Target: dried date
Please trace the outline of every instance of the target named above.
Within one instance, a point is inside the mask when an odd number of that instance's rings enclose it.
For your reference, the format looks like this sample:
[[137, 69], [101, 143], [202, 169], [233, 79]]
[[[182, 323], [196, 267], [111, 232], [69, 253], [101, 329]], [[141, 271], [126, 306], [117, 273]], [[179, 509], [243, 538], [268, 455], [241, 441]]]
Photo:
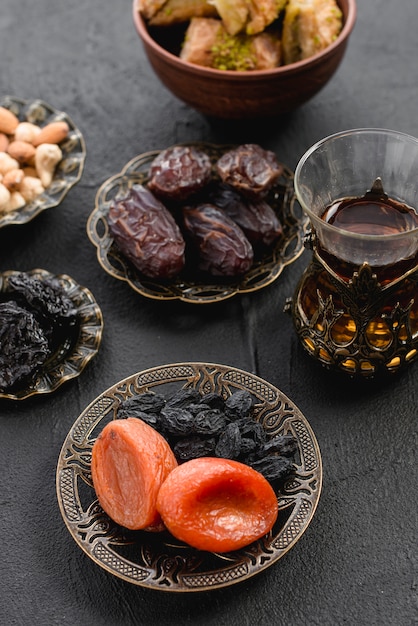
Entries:
[[142, 185], [133, 185], [124, 198], [113, 201], [109, 210], [108, 219], [109, 229], [117, 245], [121, 251], [141, 273], [150, 278], [165, 279], [170, 279], [179, 274], [185, 264], [185, 242], [175, 219], [165, 206], [147, 189]]
[[195, 207], [184, 207], [183, 213], [184, 228], [197, 252], [199, 268], [204, 271], [214, 276], [235, 277], [243, 274], [251, 268], [254, 257], [254, 252], [250, 243], [238, 225], [221, 210], [210, 204], [201, 204]]
[[203, 151], [193, 146], [174, 146], [159, 153], [150, 166], [148, 188], [160, 198], [178, 201], [184, 201], [207, 185], [211, 176], [212, 165], [208, 155]]
[[216, 164], [216, 169], [222, 181], [230, 185], [236, 189], [252, 197], [264, 197], [277, 181], [283, 172], [283, 167], [278, 161], [275, 154], [271, 151], [266, 150], [257, 144], [243, 144], [221, 155]]
[[213, 187], [209, 195], [210, 202], [222, 210], [241, 228], [253, 247], [260, 250], [270, 247], [279, 240], [283, 233], [282, 225], [278, 217], [272, 207], [264, 199], [251, 199], [245, 197], [230, 186], [225, 184], [220, 184]]

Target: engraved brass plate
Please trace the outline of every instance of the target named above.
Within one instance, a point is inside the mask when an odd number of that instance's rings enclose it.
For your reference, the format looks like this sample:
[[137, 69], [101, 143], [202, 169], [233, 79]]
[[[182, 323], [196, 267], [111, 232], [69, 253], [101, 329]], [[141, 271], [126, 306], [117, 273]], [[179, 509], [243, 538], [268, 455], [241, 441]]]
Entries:
[[[210, 590], [231, 585], [247, 579], [274, 564], [292, 548], [306, 530], [315, 512], [320, 495], [322, 482], [322, 465], [319, 447], [309, 423], [292, 401], [274, 386], [253, 374], [231, 367], [207, 363], [176, 363], [148, 369], [124, 379], [101, 394], [82, 412], [73, 425], [63, 445], [57, 465], [56, 484], [58, 503], [66, 526], [79, 547], [97, 564], [112, 574], [136, 585], [171, 592], [186, 592]], [[280, 434], [292, 434], [297, 440], [296, 471], [286, 479], [277, 495], [279, 506], [279, 515], [275, 525], [270, 533], [243, 549], [222, 554], [199, 551], [176, 540], [168, 532], [154, 533], [142, 531], [129, 531], [115, 524], [101, 509], [93, 488], [90, 470], [92, 446], [98, 434], [110, 420], [115, 419], [118, 406], [124, 399], [148, 391], [155, 391], [168, 395], [180, 387], [194, 387], [202, 393], [217, 392], [226, 397], [238, 389], [247, 389], [255, 397], [254, 418], [262, 424], [269, 436]]]
[[[278, 215], [283, 227], [283, 235], [272, 250], [256, 261], [247, 273], [233, 280], [223, 281], [213, 278], [202, 281], [202, 277], [189, 268], [171, 281], [162, 282], [144, 277], [120, 252], [109, 232], [107, 218], [111, 203], [116, 198], [125, 196], [132, 184], [146, 184], [148, 180], [148, 171], [151, 163], [160, 151], [152, 151], [135, 157], [121, 171], [104, 182], [96, 194], [95, 208], [87, 221], [87, 235], [96, 248], [99, 263], [107, 273], [116, 278], [127, 282], [135, 291], [148, 298], [160, 300], [180, 300], [191, 303], [211, 303], [221, 301], [239, 294], [251, 292], [264, 288], [276, 280], [287, 265], [295, 261], [304, 251], [304, 237], [308, 228], [309, 220], [295, 200], [293, 181], [293, 173], [286, 165], [278, 184], [267, 200]], [[232, 146], [220, 146], [204, 143], [188, 143], [206, 151], [213, 163]]]
[[[86, 288], [79, 285], [73, 278], [64, 274], [54, 275], [45, 270], [35, 269], [26, 273], [42, 280], [54, 278], [58, 280], [61, 287], [73, 303], [77, 311], [79, 323], [76, 328], [75, 335], [68, 338], [48, 359], [42, 368], [32, 379], [26, 380], [25, 385], [12, 391], [0, 392], [0, 398], [6, 398], [16, 400], [22, 400], [34, 395], [46, 394], [54, 391], [65, 382], [79, 376], [91, 359], [97, 354], [101, 342], [103, 327], [103, 318], [101, 310], [91, 292]], [[7, 271], [0, 274], [0, 293], [8, 291], [8, 285], [9, 277], [20, 272], [14, 271]]]

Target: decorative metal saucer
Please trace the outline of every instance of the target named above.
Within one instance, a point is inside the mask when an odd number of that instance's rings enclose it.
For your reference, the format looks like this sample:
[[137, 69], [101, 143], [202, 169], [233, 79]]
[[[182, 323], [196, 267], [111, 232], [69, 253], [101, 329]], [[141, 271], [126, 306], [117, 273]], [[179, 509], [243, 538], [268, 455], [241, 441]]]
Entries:
[[[24, 387], [8, 392], [0, 392], [0, 398], [6, 398], [16, 400], [22, 400], [34, 395], [51, 393], [65, 382], [80, 375], [89, 361], [95, 356], [98, 351], [101, 341], [103, 326], [103, 319], [101, 311], [92, 294], [88, 289], [79, 285], [74, 279], [67, 275], [54, 275], [42, 269], [35, 269], [26, 273], [42, 280], [53, 278], [57, 280], [77, 309], [79, 323], [75, 335], [67, 338], [58, 348], [32, 380], [26, 382]], [[7, 292], [9, 277], [21, 272], [7, 271], [0, 274], [0, 292]]]
[[[127, 163], [121, 172], [111, 177], [103, 183], [96, 194], [95, 207], [87, 222], [87, 235], [97, 249], [98, 261], [106, 272], [117, 279], [125, 281], [136, 291], [146, 297], [159, 300], [172, 300], [177, 299], [191, 303], [211, 303], [221, 301], [238, 294], [251, 292], [264, 288], [278, 278], [285, 267], [296, 260], [304, 251], [304, 237], [308, 229], [309, 221], [296, 202], [293, 185], [293, 173], [287, 166], [283, 166], [283, 174], [268, 201], [278, 214], [283, 227], [283, 235], [277, 243], [275, 247], [254, 263], [251, 269], [243, 276], [231, 281], [217, 281], [215, 277], [207, 282], [202, 282], [202, 277], [189, 268], [170, 282], [161, 282], [144, 277], [121, 253], [109, 233], [107, 218], [111, 202], [116, 198], [124, 196], [133, 184], [147, 184], [149, 165], [161, 151], [152, 151], [137, 156]], [[206, 151], [214, 164], [224, 152], [232, 148], [231, 144], [221, 146], [205, 143], [188, 143]]]
[[53, 121], [65, 121], [68, 125], [70, 130], [66, 139], [59, 144], [63, 154], [63, 158], [58, 165], [51, 185], [38, 197], [20, 209], [6, 213], [0, 213], [0, 228], [13, 224], [24, 224], [30, 221], [45, 210], [59, 205], [72, 187], [81, 179], [86, 156], [86, 148], [83, 136], [69, 116], [65, 113], [56, 109], [41, 100], [26, 100], [10, 96], [0, 97], [0, 105], [10, 110], [22, 121], [28, 121], [41, 127]]
[[[67, 436], [59, 456], [56, 477], [57, 498], [65, 524], [76, 543], [94, 562], [113, 575], [136, 585], [164, 591], [179, 592], [206, 591], [228, 586], [245, 580], [273, 565], [293, 547], [307, 528], [315, 512], [320, 495], [322, 482], [322, 465], [319, 447], [309, 423], [292, 401], [274, 386], [253, 374], [231, 367], [208, 363], [176, 363], [148, 369], [124, 379], [98, 396], [78, 417]], [[223, 554], [201, 552], [178, 541], [167, 532], [128, 531], [115, 524], [100, 507], [93, 488], [90, 471], [92, 446], [97, 436], [108, 422], [116, 418], [117, 407], [124, 399], [148, 391], [169, 394], [181, 387], [194, 387], [202, 393], [217, 392], [227, 397], [236, 390], [245, 389], [251, 392], [255, 401], [254, 418], [262, 424], [269, 436], [280, 434], [291, 434], [297, 439], [298, 447], [295, 472], [286, 479], [280, 490], [276, 490], [279, 506], [278, 520], [270, 533], [243, 549]]]

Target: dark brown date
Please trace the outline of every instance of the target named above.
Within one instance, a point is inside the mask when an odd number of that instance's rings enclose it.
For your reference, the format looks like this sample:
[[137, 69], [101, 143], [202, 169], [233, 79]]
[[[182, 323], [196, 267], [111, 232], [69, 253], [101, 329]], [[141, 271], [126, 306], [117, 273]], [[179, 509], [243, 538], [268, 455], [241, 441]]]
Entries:
[[225, 184], [219, 184], [212, 189], [209, 196], [212, 203], [216, 206], [224, 211], [234, 222], [238, 224], [245, 234], [252, 245], [258, 249], [268, 248], [278, 241], [283, 232], [281, 222], [272, 207], [263, 199], [258, 200], [245, 197], [230, 186]]
[[165, 279], [173, 278], [183, 269], [185, 261], [185, 242], [178, 226], [172, 215], [164, 205], [147, 189], [141, 185], [133, 185], [125, 197], [118, 200], [114, 200], [110, 208], [108, 218], [109, 229], [117, 245], [121, 251], [141, 273], [150, 278]]
[[212, 275], [230, 277], [238, 276], [248, 271], [252, 265], [254, 256], [253, 249], [240, 227], [221, 210], [210, 204], [202, 204], [195, 207], [188, 207], [183, 209], [184, 228], [198, 250], [198, 262], [201, 270], [206, 271]]
[[212, 166], [208, 154], [192, 146], [174, 146], [162, 151], [150, 165], [148, 188], [160, 198], [178, 201], [183, 201], [207, 185], [210, 179]]
[[283, 171], [283, 167], [278, 161], [275, 154], [271, 151], [266, 150], [257, 144], [243, 144], [221, 155], [216, 164], [216, 168], [221, 180], [242, 192], [253, 197], [261, 197], [266, 195], [281, 175]]

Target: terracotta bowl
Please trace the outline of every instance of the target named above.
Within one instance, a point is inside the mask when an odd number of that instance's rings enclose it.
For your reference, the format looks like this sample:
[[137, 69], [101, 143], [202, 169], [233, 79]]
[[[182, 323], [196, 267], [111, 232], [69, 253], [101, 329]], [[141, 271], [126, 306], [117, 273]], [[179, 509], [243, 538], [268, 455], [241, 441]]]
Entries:
[[163, 84], [177, 97], [198, 111], [208, 116], [228, 119], [258, 118], [268, 116], [275, 116], [292, 111], [313, 97], [329, 80], [337, 69], [344, 55], [356, 18], [356, 0], [337, 0], [343, 15], [343, 28], [337, 39], [323, 51], [308, 59], [270, 70], [260, 70], [244, 72], [236, 71], [224, 71], [195, 65], [181, 60], [176, 54], [184, 34], [174, 27], [168, 27], [163, 30], [149, 29], [137, 8], [137, 0], [133, 1], [133, 20], [151, 66]]

